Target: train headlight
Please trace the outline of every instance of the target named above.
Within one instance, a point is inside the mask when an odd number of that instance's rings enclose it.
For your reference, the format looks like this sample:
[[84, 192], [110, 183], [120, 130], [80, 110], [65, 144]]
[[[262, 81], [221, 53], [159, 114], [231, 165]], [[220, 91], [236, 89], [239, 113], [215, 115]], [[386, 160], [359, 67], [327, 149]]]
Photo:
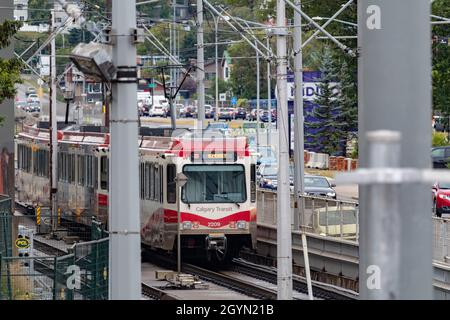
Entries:
[[247, 222], [245, 221], [238, 221], [236, 225], [238, 229], [246, 229], [247, 227]]
[[192, 229], [192, 223], [190, 221], [186, 221], [182, 223], [182, 229], [184, 230], [188, 230]]

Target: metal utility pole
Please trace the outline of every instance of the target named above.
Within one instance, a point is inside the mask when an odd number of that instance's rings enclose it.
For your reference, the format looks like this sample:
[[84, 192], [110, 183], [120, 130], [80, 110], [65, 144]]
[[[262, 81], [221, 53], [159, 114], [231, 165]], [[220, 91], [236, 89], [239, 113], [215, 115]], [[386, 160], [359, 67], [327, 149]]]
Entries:
[[199, 129], [203, 129], [203, 123], [205, 119], [205, 110], [204, 106], [205, 102], [205, 89], [204, 80], [205, 76], [204, 63], [204, 59], [203, 20], [203, 0], [197, 0], [197, 63], [197, 97], [198, 103], [197, 107], [198, 115], [198, 123]]
[[218, 53], [218, 22], [220, 18], [215, 16], [212, 14], [213, 20], [214, 18], [215, 32], [215, 75], [216, 73], [215, 82], [215, 120], [218, 121], [219, 111], [219, 90], [218, 86], [219, 82]]
[[111, 141], [110, 146], [110, 162], [109, 170], [110, 174], [109, 199], [109, 231], [110, 235], [109, 248], [110, 267], [109, 272], [109, 298], [113, 300], [122, 299], [138, 300], [141, 296], [140, 241], [139, 222], [140, 206], [139, 202], [138, 147], [136, 142], [138, 138], [138, 116], [136, 111], [137, 99], [137, 85], [136, 46], [134, 42], [133, 32], [136, 28], [136, 1], [112, 0], [112, 36], [115, 37], [113, 49], [113, 62], [117, 69], [117, 77], [112, 85], [113, 99], [111, 107], [110, 126]]
[[290, 195], [289, 162], [288, 119], [287, 92], [287, 50], [286, 45], [288, 32], [286, 26], [285, 4], [283, 0], [277, 0], [277, 27], [275, 30], [277, 37], [277, 75], [278, 101], [278, 117], [277, 117], [279, 132], [279, 146], [277, 202], [277, 266], [278, 300], [292, 300], [292, 241]]
[[[417, 0], [408, 0], [406, 11], [404, 1], [380, 0], [359, 0], [358, 5], [358, 35], [360, 52], [358, 69], [359, 101], [359, 133], [360, 163], [362, 168], [371, 168], [370, 152], [366, 133], [370, 131], [389, 130], [399, 131], [401, 135], [399, 153], [399, 168], [430, 169], [431, 127], [431, 92], [430, 5], [429, 1]], [[360, 186], [360, 230], [359, 247], [360, 257], [359, 270], [360, 295], [362, 299], [380, 299], [380, 291], [384, 292], [383, 298], [396, 299], [432, 299], [432, 229], [430, 211], [432, 206], [429, 194], [429, 185], [422, 182], [398, 184], [399, 217], [401, 231], [384, 238], [382, 231], [388, 222], [380, 217], [379, 209], [374, 211], [372, 190], [374, 186], [370, 185]], [[389, 249], [377, 256], [371, 254], [375, 240], [378, 246], [393, 247], [399, 246], [399, 271], [393, 280], [399, 282], [392, 286], [398, 291], [389, 291], [390, 287], [383, 286], [384, 281], [389, 275], [390, 269], [383, 269], [392, 253]], [[385, 197], [380, 201], [388, 201]]]
[[259, 138], [260, 128], [260, 120], [259, 116], [260, 108], [260, 65], [259, 54], [257, 50], [256, 52], [256, 72], [257, 72], [256, 77], [256, 81], [257, 101], [257, 123], [256, 136], [256, 140], [257, 150], [259, 150], [260, 142]]
[[[294, 161], [295, 165], [294, 190], [295, 195], [294, 224], [294, 228], [300, 228], [301, 222], [300, 215], [304, 213], [304, 203], [302, 198], [304, 193], [304, 122], [303, 99], [303, 84], [302, 39], [302, 29], [301, 25], [302, 19], [301, 15], [296, 10], [294, 13], [294, 39], [293, 48], [295, 56], [294, 57], [295, 104], [294, 113], [295, 122], [294, 127]], [[313, 296], [312, 287], [309, 264], [309, 259], [307, 247], [307, 239], [304, 230], [301, 230], [303, 252], [309, 299], [313, 301]], [[301, 7], [301, 0], [296, 0], [296, 6]]]
[[[267, 83], [268, 111], [268, 123], [269, 123], [267, 131], [267, 142], [268, 146], [271, 146], [271, 131], [272, 127], [271, 104], [271, 61], [267, 59]], [[268, 35], [267, 40], [267, 47], [270, 48], [270, 38]], [[269, 49], [268, 55], [270, 55], [270, 51]], [[257, 114], [258, 119], [259, 118], [259, 114]]]
[[[50, 43], [51, 48], [50, 51], [50, 94], [49, 105], [50, 120], [51, 160], [51, 192], [52, 226], [52, 231], [56, 231], [57, 227], [57, 163], [58, 146], [57, 133], [57, 115], [56, 84], [56, 57], [55, 38], [54, 36]], [[51, 25], [50, 32], [53, 33], [55, 26], [55, 10], [51, 9]]]

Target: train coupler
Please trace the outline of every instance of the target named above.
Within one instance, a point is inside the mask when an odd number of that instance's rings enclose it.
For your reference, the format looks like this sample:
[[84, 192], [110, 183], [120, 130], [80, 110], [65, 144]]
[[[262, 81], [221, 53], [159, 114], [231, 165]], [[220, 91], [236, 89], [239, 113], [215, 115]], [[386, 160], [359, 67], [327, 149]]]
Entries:
[[207, 236], [206, 237], [206, 246], [207, 250], [220, 251], [224, 252], [226, 251], [227, 243], [227, 239], [225, 235], [223, 234], [213, 235], [215, 234], [211, 234]]

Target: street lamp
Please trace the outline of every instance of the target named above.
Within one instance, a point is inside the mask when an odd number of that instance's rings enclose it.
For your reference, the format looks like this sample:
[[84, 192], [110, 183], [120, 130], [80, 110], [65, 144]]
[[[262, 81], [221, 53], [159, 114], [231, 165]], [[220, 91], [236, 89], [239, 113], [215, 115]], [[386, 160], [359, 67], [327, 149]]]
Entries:
[[178, 223], [177, 230], [177, 268], [179, 274], [181, 271], [181, 217], [180, 211], [181, 193], [181, 188], [187, 183], [188, 179], [186, 175], [181, 172], [176, 175], [176, 176], [174, 180], [176, 184], [177, 188], [178, 195], [177, 204], [177, 219]]

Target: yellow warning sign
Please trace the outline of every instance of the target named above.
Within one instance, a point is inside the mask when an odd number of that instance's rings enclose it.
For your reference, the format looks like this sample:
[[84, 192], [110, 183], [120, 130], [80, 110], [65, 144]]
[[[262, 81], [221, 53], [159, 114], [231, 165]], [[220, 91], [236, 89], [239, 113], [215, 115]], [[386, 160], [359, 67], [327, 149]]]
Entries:
[[15, 242], [16, 247], [20, 249], [26, 249], [30, 247], [30, 241], [28, 239], [24, 238], [17, 238]]

